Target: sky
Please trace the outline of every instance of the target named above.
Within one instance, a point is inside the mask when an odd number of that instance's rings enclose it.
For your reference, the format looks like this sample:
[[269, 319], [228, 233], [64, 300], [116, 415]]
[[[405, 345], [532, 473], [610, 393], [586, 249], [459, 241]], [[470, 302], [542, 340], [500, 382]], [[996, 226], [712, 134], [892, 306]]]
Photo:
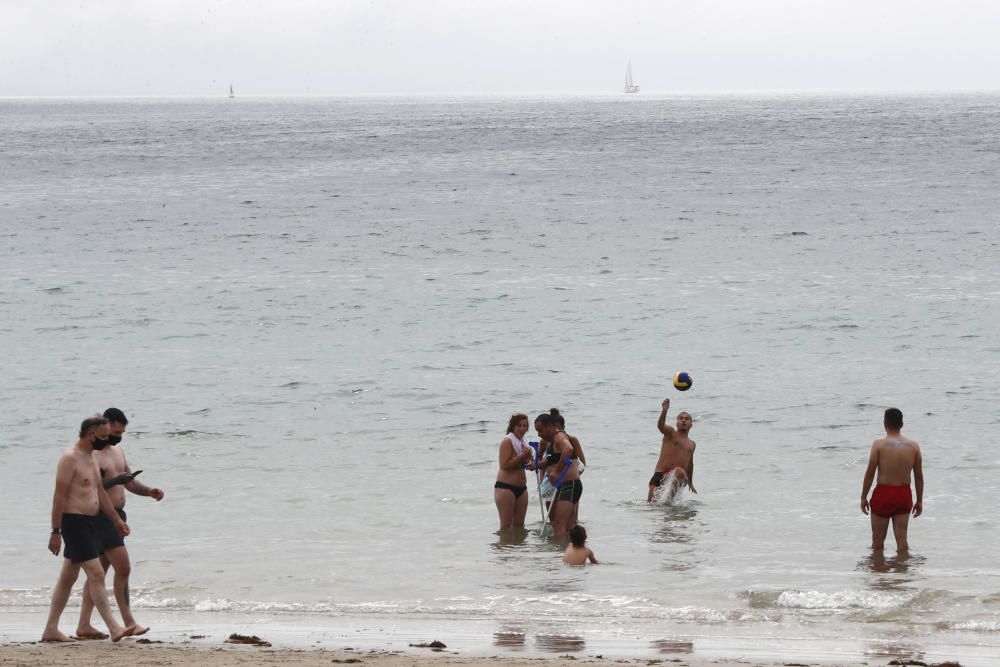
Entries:
[[643, 92], [696, 92], [829, 90], [902, 91], [1000, 90], [1000, 1], [965, 0], [279, 0], [0, 0], [0, 96], [213, 96], [227, 93], [231, 83], [239, 95], [375, 95], [619, 93], [628, 60]]

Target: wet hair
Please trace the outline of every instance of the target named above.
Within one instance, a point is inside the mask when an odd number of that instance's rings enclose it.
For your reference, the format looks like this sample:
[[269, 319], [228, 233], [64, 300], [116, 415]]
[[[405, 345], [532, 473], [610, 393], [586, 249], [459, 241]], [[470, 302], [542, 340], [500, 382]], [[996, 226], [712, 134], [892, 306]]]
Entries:
[[579, 524], [570, 529], [569, 534], [570, 539], [574, 547], [584, 547], [587, 537], [587, 533], [584, 527]]
[[521, 421], [528, 421], [527, 415], [520, 413], [516, 413], [511, 416], [507, 426], [506, 434], [513, 433], [514, 427]]
[[888, 408], [884, 414], [884, 423], [886, 427], [896, 430], [902, 429], [903, 424], [903, 416], [901, 411], [897, 408]]
[[128, 425], [128, 420], [123, 411], [115, 407], [111, 407], [104, 411], [103, 415], [110, 423], [119, 423], [123, 425]]
[[540, 423], [544, 425], [551, 425], [558, 426], [556, 419], [549, 413], [542, 413], [536, 418], [535, 423]]
[[565, 427], [565, 420], [557, 408], [551, 408], [549, 411], [550, 416], [552, 417], [556, 426], [561, 429]]
[[94, 415], [83, 420], [80, 427], [79, 437], [84, 437], [97, 428], [108, 423], [108, 419], [100, 415]]

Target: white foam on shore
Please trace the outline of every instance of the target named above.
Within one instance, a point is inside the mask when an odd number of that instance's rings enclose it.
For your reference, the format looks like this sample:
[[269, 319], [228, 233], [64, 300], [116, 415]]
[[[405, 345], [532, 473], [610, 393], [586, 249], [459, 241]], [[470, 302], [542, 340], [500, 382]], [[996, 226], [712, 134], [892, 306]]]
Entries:
[[781, 607], [797, 609], [867, 609], [883, 611], [898, 608], [912, 601], [916, 595], [865, 591], [839, 591], [831, 593], [816, 591], [784, 591], [778, 597], [776, 605]]
[[1000, 620], [984, 621], [978, 621], [974, 620], [952, 624], [951, 628], [955, 630], [960, 630], [982, 632], [1000, 632]]

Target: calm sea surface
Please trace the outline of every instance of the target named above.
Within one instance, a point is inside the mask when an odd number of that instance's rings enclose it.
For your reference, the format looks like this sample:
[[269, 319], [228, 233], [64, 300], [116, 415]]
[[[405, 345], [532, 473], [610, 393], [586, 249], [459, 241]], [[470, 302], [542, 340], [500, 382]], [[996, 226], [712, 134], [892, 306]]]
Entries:
[[[966, 665], [1000, 653], [1000, 452], [1000, 96], [863, 96], [230, 100], [0, 101], [0, 457], [0, 615], [8, 628], [17, 614], [44, 613], [60, 562], [46, 551], [55, 464], [84, 417], [114, 404], [131, 417], [124, 450], [144, 482], [165, 489], [163, 502], [130, 496], [133, 601], [139, 618], [167, 612], [195, 626], [218, 615], [292, 615], [301, 626], [438, 622], [475, 624], [515, 651], [689, 652], [726, 640], [753, 646], [781, 636], [833, 647], [848, 639], [849, 657], [964, 655]], [[561, 548], [539, 534], [540, 513], [533, 489], [527, 535], [500, 539], [492, 491], [499, 442], [511, 412], [536, 413], [559, 406], [588, 453], [580, 516], [602, 565], [578, 570], [560, 566]], [[910, 558], [870, 556], [868, 519], [857, 508], [868, 450], [888, 405], [903, 409], [907, 433], [925, 449], [925, 515], [912, 521]], [[643, 502], [661, 440], [655, 424], [664, 397], [695, 416], [697, 494], [662, 507]], [[669, 377], [683, 368], [696, 378], [688, 393], [674, 391]]]

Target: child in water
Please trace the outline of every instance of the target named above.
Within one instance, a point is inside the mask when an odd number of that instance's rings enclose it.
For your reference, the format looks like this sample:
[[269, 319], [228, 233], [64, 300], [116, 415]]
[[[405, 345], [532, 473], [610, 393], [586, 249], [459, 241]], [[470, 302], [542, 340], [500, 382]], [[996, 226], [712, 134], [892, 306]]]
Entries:
[[594, 564], [599, 564], [592, 550], [585, 546], [587, 535], [586, 531], [582, 525], [575, 525], [569, 532], [571, 544], [566, 548], [563, 559], [563, 563], [570, 565], [584, 565], [588, 560]]

